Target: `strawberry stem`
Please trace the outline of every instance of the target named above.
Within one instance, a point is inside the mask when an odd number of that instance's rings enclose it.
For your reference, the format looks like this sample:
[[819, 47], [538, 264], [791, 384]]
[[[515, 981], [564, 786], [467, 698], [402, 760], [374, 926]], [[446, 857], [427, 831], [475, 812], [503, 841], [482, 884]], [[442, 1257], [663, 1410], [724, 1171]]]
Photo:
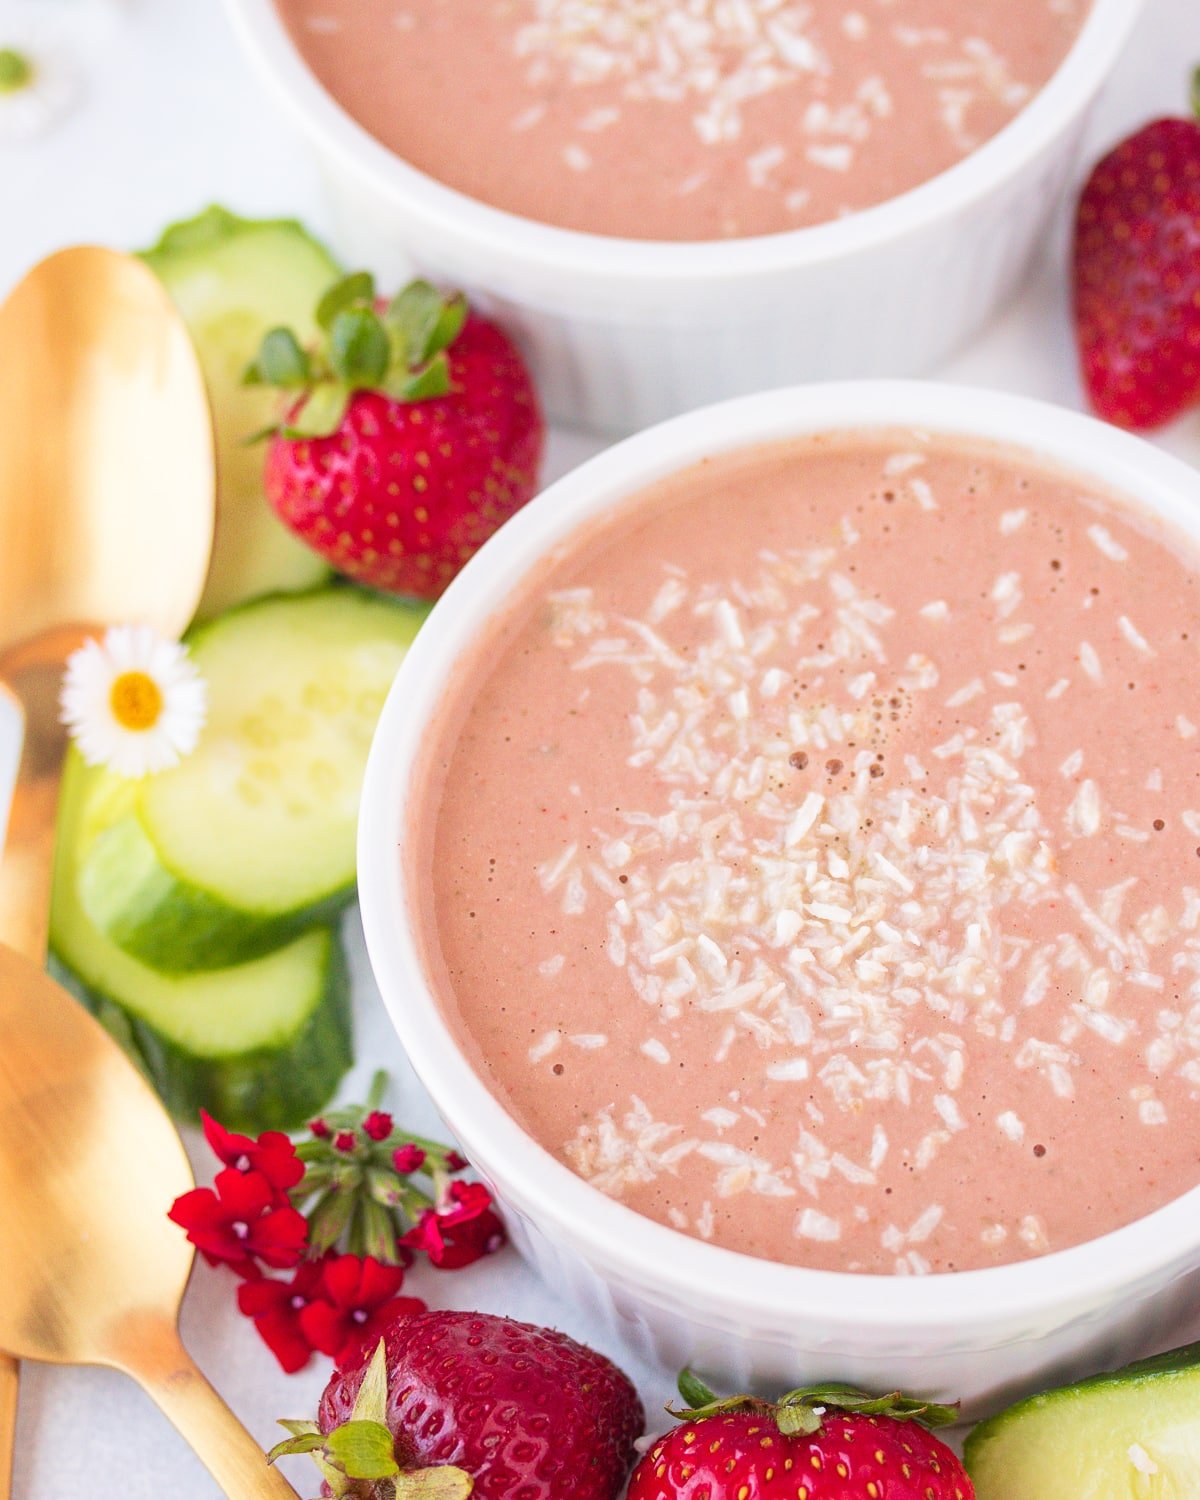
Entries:
[[349, 1419], [322, 1436], [315, 1423], [281, 1421], [291, 1435], [268, 1453], [268, 1464], [282, 1457], [305, 1453], [313, 1457], [333, 1497], [371, 1496], [381, 1500], [465, 1500], [475, 1489], [472, 1477], [453, 1465], [414, 1470], [401, 1467], [405, 1453], [387, 1424], [388, 1388], [385, 1345], [381, 1339], [369, 1364]]
[[378, 392], [399, 403], [414, 403], [447, 394], [452, 386], [447, 353], [465, 324], [468, 308], [462, 296], [446, 297], [426, 281], [413, 281], [386, 305], [377, 298], [375, 280], [368, 272], [357, 272], [342, 278], [326, 291], [315, 310], [320, 336], [305, 348], [288, 328], [272, 328], [265, 336], [255, 359], [242, 376], [245, 384], [275, 387], [289, 396], [289, 408], [274, 431], [287, 441], [329, 436], [338, 429], [351, 398], [358, 392]]
[[720, 1399], [688, 1369], [679, 1376], [678, 1387], [685, 1404], [684, 1408], [667, 1407], [670, 1414], [683, 1421], [696, 1420], [721, 1413], [755, 1411], [774, 1418], [781, 1432], [787, 1435], [810, 1435], [819, 1431], [825, 1414], [831, 1411], [864, 1416], [884, 1416], [899, 1422], [912, 1421], [929, 1428], [951, 1424], [958, 1419], [958, 1405], [944, 1405], [906, 1396], [896, 1391], [874, 1396], [842, 1383], [825, 1383], [789, 1391], [774, 1402], [746, 1394]]

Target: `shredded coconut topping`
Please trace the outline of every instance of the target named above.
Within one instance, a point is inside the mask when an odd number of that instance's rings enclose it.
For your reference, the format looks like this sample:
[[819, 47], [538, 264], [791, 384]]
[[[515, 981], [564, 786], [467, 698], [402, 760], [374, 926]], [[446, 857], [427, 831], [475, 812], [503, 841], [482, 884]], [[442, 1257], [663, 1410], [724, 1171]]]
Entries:
[[[1073, 631], [1052, 635], [1028, 548], [1038, 511], [1016, 514], [977, 569], [951, 607], [927, 594], [955, 587], [942, 572], [902, 589], [855, 551], [862, 517], [814, 529], [815, 542], [789, 551], [741, 552], [737, 570], [714, 578], [640, 564], [639, 593], [611, 610], [586, 586], [553, 592], [544, 615], [555, 675], [604, 705], [604, 729], [628, 768], [617, 800], [571, 785], [588, 814], [545, 822], [531, 858], [550, 921], [536, 977], [556, 999], [576, 933], [604, 951], [605, 983], [624, 1004], [584, 1009], [574, 1031], [534, 1029], [524, 1046], [538, 1078], [584, 1068], [605, 1085], [563, 1150], [577, 1173], [617, 1197], [649, 1187], [682, 1229], [711, 1238], [741, 1197], [779, 1200], [777, 1224], [798, 1240], [860, 1254], [868, 1224], [872, 1255], [906, 1276], [944, 1263], [943, 1240], [966, 1235], [994, 1257], [1044, 1254], [1063, 1233], [1054, 1203], [1035, 1195], [962, 1224], [938, 1179], [975, 1147], [1015, 1170], [1061, 1145], [1059, 1120], [1095, 1106], [1096, 1079], [1118, 1048], [1127, 1060], [1112, 1093], [1126, 1128], [1154, 1131], [1152, 1150], [1184, 1129], [1183, 1099], [1200, 1100], [1200, 882], [1156, 884], [1146, 862], [1186, 836], [1200, 853], [1200, 807], [1178, 807], [1179, 746], [1148, 736], [1142, 764], [1115, 763], [1094, 728], [1105, 712], [1099, 654]], [[1132, 605], [1153, 629], [1154, 646], [1110, 602], [1088, 617], [1113, 679], [1108, 697], [1125, 704], [1125, 683], [1156, 650], [1170, 663], [1171, 636], [1131, 589]], [[937, 526], [937, 510], [913, 486], [924, 460], [904, 451], [881, 463], [902, 524]], [[1036, 653], [1000, 653], [1003, 629], [1026, 620], [1042, 622]], [[1106, 556], [1124, 548], [1106, 527], [1087, 533]], [[971, 661], [958, 630], [982, 635], [984, 659]], [[681, 1068], [717, 1081], [710, 1090], [681, 1088]], [[586, 756], [562, 780], [588, 781]], [[570, 1008], [542, 1010], [551, 1027]], [[687, 1178], [671, 1205], [671, 1177]]]
[[[1078, 1035], [1087, 1031], [1118, 1047], [1139, 1027], [1111, 1007], [1122, 982], [1154, 983], [1146, 936], [1162, 936], [1151, 915], [1128, 927], [1124, 888], [1093, 905], [1057, 874], [1060, 842], [1095, 838], [1105, 825], [1104, 799], [1096, 779], [1082, 779], [1057, 834], [1047, 823], [1021, 765], [1034, 733], [1022, 703], [997, 697], [979, 728], [966, 728], [932, 751], [944, 768], [935, 787], [915, 762], [905, 775], [877, 777], [880, 705], [911, 705], [941, 686], [934, 664], [915, 654], [890, 669], [886, 638], [896, 616], [887, 603], [864, 594], [827, 548], [762, 556], [759, 575], [728, 590], [671, 576], [642, 620], [598, 618], [589, 599], [572, 598], [571, 609], [585, 625], [569, 641], [576, 670], [627, 673], [634, 706], [629, 719], [629, 764], [650, 769], [666, 793], [663, 807], [629, 808], [599, 834], [600, 860], [584, 861], [573, 843], [541, 866], [545, 889], [561, 890], [565, 914], [597, 900], [608, 905], [609, 951], [654, 1019], [669, 1025], [685, 1015], [713, 1016], [716, 1061], [738, 1047], [760, 1056], [765, 1079], [815, 1090], [818, 1114], [856, 1112], [872, 1101], [898, 1101], [912, 1115], [913, 1135], [901, 1148], [920, 1171], [966, 1123], [956, 1100], [969, 1033], [1013, 1037], [1016, 1068], [1038, 1074], [1055, 1097], [1074, 1098]], [[889, 1146], [885, 1137], [862, 1163], [831, 1152], [819, 1134], [803, 1129], [791, 1162], [778, 1167], [719, 1139], [738, 1116], [709, 1111], [715, 1138], [684, 1137], [678, 1127], [650, 1127], [636, 1110], [623, 1128], [606, 1117], [588, 1144], [570, 1148], [579, 1171], [613, 1188], [695, 1152], [718, 1166], [714, 1194], [818, 1192], [832, 1170], [851, 1184], [870, 1184]], [[794, 700], [780, 690], [793, 676], [773, 663], [784, 643], [798, 673], [873, 662], [860, 697]], [[1019, 911], [1049, 900], [1074, 908], [1090, 938], [1037, 948], [1005, 941], [1005, 930], [1020, 931]], [[1077, 989], [1078, 1004], [1060, 1036], [1038, 1035], [1035, 1016], [1052, 978]], [[655, 627], [683, 615], [708, 624], [699, 648], [684, 656]], [[806, 1207], [795, 1222], [799, 1237], [830, 1241], [842, 1233], [838, 1220]], [[1010, 571], [996, 578], [991, 601], [1001, 619], [1021, 606], [1021, 577]], [[1048, 1244], [1041, 1220], [1029, 1215], [1014, 1228], [1025, 1249], [1039, 1254]], [[839, 770], [797, 794], [796, 753], [804, 766], [827, 761]], [[1023, 1141], [1026, 1127], [1014, 1110], [1003, 1110], [995, 1123], [1012, 1143]], [[932, 1234], [942, 1211], [930, 1208], [896, 1250]], [[976, 678], [944, 699], [955, 707], [990, 691]], [[1023, 1007], [1007, 1012], [1000, 982], [1015, 970]], [[1162, 1105], [1150, 1095], [1137, 1103], [1142, 1124], [1162, 1123]], [[1078, 750], [1060, 768], [1075, 779], [1084, 762]], [[652, 1039], [641, 1050], [664, 1062], [667, 1048]], [[912, 1018], [939, 1017], [935, 1036]], [[623, 879], [615, 888], [607, 870], [620, 865]], [[650, 1147], [669, 1140], [665, 1160]]]

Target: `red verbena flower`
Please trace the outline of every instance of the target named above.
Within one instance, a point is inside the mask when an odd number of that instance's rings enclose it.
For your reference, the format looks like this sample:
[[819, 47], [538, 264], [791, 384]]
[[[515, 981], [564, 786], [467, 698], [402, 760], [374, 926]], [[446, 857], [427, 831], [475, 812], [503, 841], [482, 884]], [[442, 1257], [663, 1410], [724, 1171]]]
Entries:
[[276, 1269], [292, 1268], [299, 1262], [307, 1241], [308, 1225], [303, 1216], [291, 1206], [281, 1206], [271, 1182], [260, 1172], [227, 1168], [218, 1174], [212, 1188], [196, 1188], [176, 1199], [168, 1216], [187, 1231], [187, 1236], [211, 1265], [226, 1263], [244, 1276], [255, 1275], [257, 1261]]
[[295, 1147], [287, 1135], [277, 1131], [264, 1132], [255, 1140], [245, 1135], [229, 1132], [206, 1112], [202, 1110], [201, 1117], [206, 1140], [217, 1157], [227, 1166], [244, 1173], [254, 1171], [261, 1173], [281, 1195], [299, 1183], [305, 1172], [304, 1164], [297, 1157]]
[[373, 1141], [378, 1142], [385, 1140], [391, 1133], [394, 1127], [393, 1117], [388, 1113], [376, 1110], [367, 1115], [363, 1122], [364, 1133]]
[[334, 1139], [334, 1147], [337, 1151], [348, 1154], [354, 1151], [358, 1144], [354, 1131], [338, 1131]]
[[309, 1122], [308, 1129], [311, 1135], [317, 1139], [327, 1139], [330, 1135], [330, 1128], [327, 1122], [321, 1117], [318, 1117]]
[[384, 1328], [400, 1317], [424, 1311], [426, 1305], [416, 1298], [397, 1296], [404, 1282], [404, 1268], [385, 1264], [370, 1256], [341, 1255], [329, 1258], [324, 1265], [320, 1295], [299, 1311], [300, 1327], [310, 1346], [340, 1363], [355, 1354], [364, 1342], [378, 1339]]
[[491, 1193], [483, 1184], [454, 1181], [448, 1185], [443, 1202], [438, 1208], [427, 1210], [402, 1240], [401, 1244], [425, 1252], [436, 1267], [447, 1270], [460, 1269], [500, 1249], [507, 1239], [504, 1224], [494, 1210]]
[[450, 1150], [447, 1155], [445, 1163], [447, 1170], [452, 1172], [465, 1170], [469, 1165], [469, 1161], [455, 1150]]
[[320, 1293], [323, 1279], [324, 1262], [317, 1260], [301, 1262], [291, 1279], [261, 1278], [244, 1282], [238, 1289], [237, 1298], [240, 1311], [252, 1319], [260, 1336], [275, 1356], [285, 1373], [291, 1374], [305, 1368], [314, 1351], [303, 1331], [300, 1315]]
[[419, 1171], [426, 1159], [426, 1152], [413, 1143], [407, 1143], [394, 1150], [392, 1159], [394, 1167], [399, 1174], [406, 1175]]

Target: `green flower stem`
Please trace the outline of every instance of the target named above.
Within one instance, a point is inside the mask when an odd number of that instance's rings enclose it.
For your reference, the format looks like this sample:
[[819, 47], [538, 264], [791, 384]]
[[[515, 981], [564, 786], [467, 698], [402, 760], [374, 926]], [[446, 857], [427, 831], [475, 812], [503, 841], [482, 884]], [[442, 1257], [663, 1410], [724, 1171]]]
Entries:
[[305, 1176], [297, 1186], [290, 1191], [290, 1196], [294, 1204], [303, 1202], [326, 1190], [333, 1183], [333, 1170], [325, 1163], [315, 1163], [306, 1166]]
[[405, 1189], [401, 1207], [404, 1213], [413, 1221], [419, 1218], [422, 1213], [434, 1207], [434, 1199], [410, 1184]]
[[372, 1201], [386, 1209], [396, 1208], [402, 1204], [404, 1195], [404, 1187], [402, 1181], [394, 1172], [374, 1167], [368, 1166], [365, 1175], [365, 1182]]
[[[394, 1151], [401, 1146], [412, 1145], [423, 1151], [430, 1162], [444, 1164], [453, 1153], [454, 1149], [441, 1142], [427, 1139], [401, 1130], [396, 1130], [379, 1146], [386, 1151], [389, 1158]], [[429, 1168], [424, 1166], [421, 1170], [428, 1174]]]
[[387, 1073], [379, 1069], [374, 1075], [367, 1095], [365, 1108], [363, 1113], [368, 1114], [379, 1108], [386, 1090], [388, 1079]]
[[[381, 1071], [373, 1078], [366, 1104], [334, 1110], [323, 1115], [318, 1134], [296, 1143], [296, 1151], [306, 1175], [290, 1191], [291, 1203], [309, 1219], [311, 1252], [317, 1257], [340, 1247], [356, 1255], [368, 1254], [387, 1264], [402, 1259], [399, 1241], [427, 1213], [445, 1202], [455, 1173], [454, 1150], [442, 1142], [416, 1136], [395, 1125], [384, 1140], [373, 1140], [364, 1129], [365, 1120], [380, 1110], [388, 1079]], [[411, 1146], [422, 1154], [422, 1164], [412, 1172], [400, 1172], [393, 1161], [396, 1151]], [[339, 1136], [351, 1149], [338, 1149]]]
[[1196, 67], [1192, 75], [1190, 93], [1190, 103], [1192, 111], [1196, 118], [1200, 120], [1200, 67]]
[[353, 1193], [333, 1188], [322, 1198], [309, 1216], [311, 1247], [315, 1255], [322, 1255], [336, 1246], [343, 1235], [349, 1234], [353, 1251], [353, 1246], [357, 1201]]
[[14, 94], [28, 87], [34, 79], [35, 69], [31, 59], [25, 54], [12, 47], [0, 47], [0, 95]]
[[396, 1226], [389, 1210], [369, 1198], [362, 1201], [360, 1218], [366, 1254], [385, 1264], [395, 1263], [399, 1259]]

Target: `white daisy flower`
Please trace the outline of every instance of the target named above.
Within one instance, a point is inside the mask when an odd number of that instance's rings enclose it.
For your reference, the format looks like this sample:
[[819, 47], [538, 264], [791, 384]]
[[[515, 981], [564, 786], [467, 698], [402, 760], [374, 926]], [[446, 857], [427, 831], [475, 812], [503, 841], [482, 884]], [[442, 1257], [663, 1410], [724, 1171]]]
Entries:
[[171, 768], [194, 749], [206, 717], [207, 689], [184, 647], [167, 640], [147, 625], [110, 627], [101, 642], [91, 638], [69, 658], [60, 696], [61, 716], [88, 765], [102, 765], [124, 777], [137, 778]]
[[0, 25], [0, 145], [33, 137], [46, 129], [71, 106], [78, 92], [78, 76], [64, 53], [56, 47], [29, 45]]
[[114, 33], [124, 16], [126, 0], [0, 0], [0, 146], [41, 134], [75, 103], [81, 92], [83, 78], [82, 57], [92, 58], [97, 48]]

